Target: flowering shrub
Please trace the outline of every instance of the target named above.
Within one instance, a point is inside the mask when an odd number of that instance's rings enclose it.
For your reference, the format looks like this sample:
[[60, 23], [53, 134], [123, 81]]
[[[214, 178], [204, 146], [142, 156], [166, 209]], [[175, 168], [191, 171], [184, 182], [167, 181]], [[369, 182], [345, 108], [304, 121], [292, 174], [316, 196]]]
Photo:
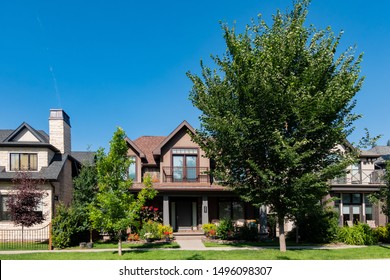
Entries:
[[216, 233], [217, 226], [214, 224], [210, 223], [208, 224], [204, 224], [203, 223], [202, 228], [206, 236], [209, 236], [210, 235], [210, 231], [213, 230], [214, 232], [214, 236]]
[[164, 225], [160, 224], [158, 228], [159, 232], [161, 237], [168, 237], [172, 238], [173, 236], [173, 231], [172, 227], [168, 225]]
[[159, 222], [161, 223], [162, 221], [162, 214], [157, 207], [149, 206], [143, 206], [140, 212], [140, 218], [142, 222], [150, 221]]
[[216, 236], [216, 230], [212, 229], [211, 229], [208, 234], [209, 234], [210, 237], [212, 237]]
[[138, 234], [129, 234], [127, 240], [130, 241], [138, 241], [140, 239]]
[[145, 223], [144, 223], [141, 230], [139, 234], [142, 239], [161, 239], [161, 235], [159, 229], [159, 225], [162, 225], [158, 223], [153, 221], [149, 221]]

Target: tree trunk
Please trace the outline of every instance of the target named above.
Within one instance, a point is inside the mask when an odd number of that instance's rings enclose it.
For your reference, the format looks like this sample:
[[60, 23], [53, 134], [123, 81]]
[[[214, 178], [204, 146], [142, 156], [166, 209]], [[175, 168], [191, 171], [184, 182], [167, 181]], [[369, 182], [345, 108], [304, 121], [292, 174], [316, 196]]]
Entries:
[[296, 228], [296, 243], [299, 243], [299, 227], [297, 223]]
[[90, 241], [92, 244], [93, 240], [93, 231], [91, 227], [90, 229]]
[[119, 231], [118, 236], [118, 255], [121, 256], [122, 256], [122, 242], [121, 238], [122, 234], [121, 235], [122, 231]]
[[286, 252], [286, 244], [284, 228], [284, 217], [278, 217], [279, 235], [279, 239], [280, 251], [282, 252]]

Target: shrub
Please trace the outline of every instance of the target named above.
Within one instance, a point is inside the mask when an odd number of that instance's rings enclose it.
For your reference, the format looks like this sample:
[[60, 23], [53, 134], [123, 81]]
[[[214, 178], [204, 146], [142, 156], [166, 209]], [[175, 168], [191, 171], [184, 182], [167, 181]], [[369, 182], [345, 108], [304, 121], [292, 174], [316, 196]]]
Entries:
[[390, 223], [386, 225], [388, 226], [380, 226], [374, 229], [373, 228], [374, 236], [379, 240], [377, 241], [382, 242], [386, 243], [390, 242], [390, 231], [389, 233], [390, 227]]
[[162, 213], [157, 207], [149, 206], [143, 206], [140, 212], [140, 218], [142, 222], [152, 221], [161, 223], [163, 221], [162, 217]]
[[251, 223], [247, 225], [239, 228], [238, 231], [237, 237], [242, 240], [253, 241], [257, 241], [259, 237], [258, 229], [256, 224], [255, 223]]
[[71, 246], [75, 242], [73, 236], [76, 234], [77, 228], [76, 229], [77, 224], [75, 220], [75, 215], [72, 207], [67, 207], [61, 202], [56, 208], [56, 215], [52, 222], [52, 243], [55, 248], [63, 248]]
[[203, 223], [202, 228], [206, 236], [210, 236], [210, 232], [211, 230], [215, 232], [214, 233], [216, 232], [217, 228], [218, 227], [214, 224], [210, 223], [208, 224], [204, 224]]
[[152, 221], [147, 221], [147, 222], [143, 224], [142, 228], [140, 231], [139, 235], [141, 239], [161, 239], [161, 237], [159, 229], [159, 225], [161, 225], [162, 224]]
[[[336, 240], [339, 228], [338, 223], [338, 219], [337, 215], [333, 210], [324, 208], [323, 206], [319, 205], [318, 209], [312, 209], [311, 212], [299, 217], [297, 222], [298, 226], [298, 231], [299, 239], [302, 241], [317, 243], [328, 243]], [[296, 226], [287, 235], [288, 238], [294, 240], [296, 239]]]
[[339, 229], [338, 236], [338, 240], [341, 242], [351, 245], [371, 245], [376, 243], [377, 239], [373, 231], [367, 224], [360, 223], [357, 225], [352, 226], [354, 227], [343, 227]]
[[234, 227], [232, 221], [228, 219], [223, 219], [219, 221], [221, 222], [220, 223], [217, 227], [216, 234], [217, 237], [221, 239], [226, 240], [230, 239], [233, 235], [234, 231]]
[[158, 226], [158, 230], [160, 238], [164, 237], [168, 237], [172, 238], [173, 236], [173, 230], [171, 226], [167, 225], [165, 225], [159, 224]]

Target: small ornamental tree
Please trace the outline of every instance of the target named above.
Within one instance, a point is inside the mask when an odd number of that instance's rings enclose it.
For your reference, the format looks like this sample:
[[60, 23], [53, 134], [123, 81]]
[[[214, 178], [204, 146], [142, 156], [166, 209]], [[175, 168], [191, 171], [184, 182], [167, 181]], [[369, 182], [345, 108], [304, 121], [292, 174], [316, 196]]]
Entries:
[[97, 173], [98, 191], [95, 199], [90, 207], [90, 217], [94, 228], [106, 232], [114, 232], [118, 239], [118, 254], [122, 256], [122, 234], [130, 227], [138, 222], [140, 212], [143, 206], [148, 199], [152, 199], [157, 193], [152, 187], [151, 178], [149, 177], [144, 180], [145, 187], [135, 195], [131, 193], [132, 180], [128, 178], [128, 170], [131, 160], [127, 155], [128, 147], [125, 138], [125, 133], [122, 128], [118, 128], [110, 142], [110, 150], [107, 155], [102, 148], [98, 150], [96, 165]]
[[44, 179], [38, 179], [32, 178], [31, 173], [27, 172], [18, 172], [14, 178], [13, 183], [15, 187], [11, 194], [7, 200], [7, 206], [10, 213], [11, 219], [16, 226], [22, 226], [22, 242], [23, 240], [23, 233], [24, 227], [30, 227], [37, 224], [41, 224], [45, 219], [45, 214], [39, 211], [37, 211], [39, 206], [43, 206], [43, 198], [47, 196], [46, 192], [38, 187], [44, 183]]

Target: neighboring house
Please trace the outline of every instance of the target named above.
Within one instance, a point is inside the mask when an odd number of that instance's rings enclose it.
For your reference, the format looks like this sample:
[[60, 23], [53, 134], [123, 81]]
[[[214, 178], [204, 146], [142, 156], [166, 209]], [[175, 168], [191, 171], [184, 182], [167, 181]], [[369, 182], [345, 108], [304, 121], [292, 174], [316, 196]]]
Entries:
[[247, 203], [242, 202], [238, 196], [224, 187], [218, 185], [208, 173], [212, 167], [210, 159], [206, 158], [203, 150], [191, 138], [190, 134], [195, 132], [191, 125], [184, 120], [169, 136], [144, 136], [134, 140], [127, 139], [129, 148], [128, 155], [133, 158], [134, 162], [129, 169], [129, 175], [134, 181], [134, 191], [143, 188], [142, 180], [147, 174], [152, 177], [154, 189], [158, 190], [158, 195], [151, 204], [163, 211], [163, 223], [171, 225], [175, 231], [186, 230], [200, 230], [202, 224], [225, 218], [229, 218], [233, 220], [244, 219], [254, 219], [258, 217], [259, 210]]
[[17, 128], [13, 130], [0, 130], [0, 222], [0, 229], [11, 229], [15, 228], [7, 210], [6, 202], [7, 198], [14, 187], [12, 181], [18, 171], [26, 171], [30, 172], [33, 178], [39, 178], [44, 180], [44, 184], [40, 187], [48, 193], [41, 206], [37, 210], [46, 215], [45, 223], [35, 226], [40, 227], [47, 225], [51, 220], [54, 214], [55, 204], [61, 201], [68, 205], [72, 201], [73, 177], [77, 175], [82, 163], [91, 160], [91, 153], [85, 152], [71, 152], [71, 129], [69, 116], [61, 109], [50, 109], [49, 126], [49, 134], [41, 130], [37, 130], [33, 128], [28, 124], [24, 122]]
[[[340, 225], [353, 224], [357, 222], [367, 223], [373, 226], [384, 225], [388, 222], [388, 217], [381, 212], [381, 206], [370, 203], [369, 195], [377, 191], [385, 185], [383, 177], [385, 171], [383, 157], [387, 156], [379, 148], [366, 151], [360, 151], [360, 155], [358, 161], [353, 165], [348, 168], [346, 175], [335, 179], [331, 181], [331, 196], [339, 198], [333, 205], [339, 216], [339, 221]], [[386, 153], [390, 155], [390, 146]]]

